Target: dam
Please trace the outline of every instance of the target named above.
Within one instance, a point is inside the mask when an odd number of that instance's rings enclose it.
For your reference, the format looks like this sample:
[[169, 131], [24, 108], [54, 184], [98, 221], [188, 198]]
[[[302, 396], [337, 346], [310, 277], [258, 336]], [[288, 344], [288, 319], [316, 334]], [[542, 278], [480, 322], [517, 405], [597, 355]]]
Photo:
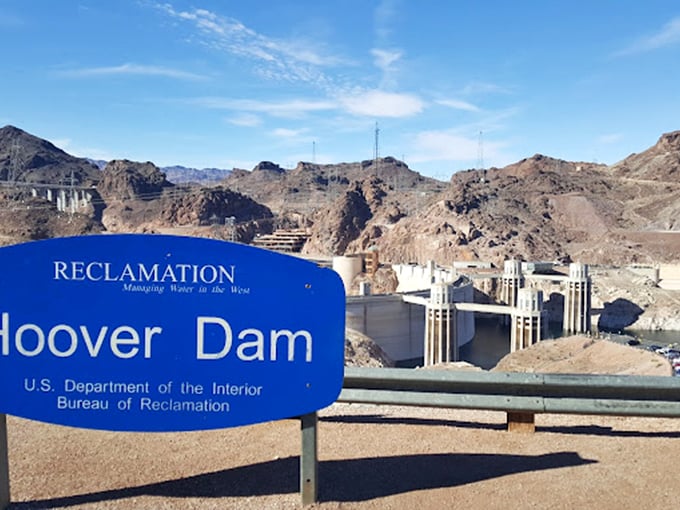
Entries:
[[[470, 342], [475, 334], [475, 312], [503, 317], [510, 326], [510, 352], [528, 347], [545, 337], [548, 321], [547, 314], [543, 307], [543, 292], [531, 284], [548, 279], [561, 285], [564, 295], [563, 323], [565, 332], [585, 333], [590, 331], [590, 278], [585, 264], [570, 264], [568, 275], [560, 274], [547, 275], [536, 272], [536, 268], [526, 268], [518, 261], [510, 260], [505, 262], [503, 273], [485, 273], [480, 286], [487, 288], [489, 278], [501, 289], [499, 303], [475, 303], [474, 275], [453, 267], [445, 268], [429, 262], [424, 266], [409, 264], [391, 265], [399, 283], [395, 293], [371, 295], [366, 285], [362, 285], [360, 295], [346, 297], [346, 326], [370, 337], [397, 363], [421, 358], [425, 366], [459, 361], [459, 349]], [[360, 266], [356, 256], [350, 258], [351, 271], [334, 259], [334, 269], [339, 265], [341, 275], [348, 288], [348, 277]]]

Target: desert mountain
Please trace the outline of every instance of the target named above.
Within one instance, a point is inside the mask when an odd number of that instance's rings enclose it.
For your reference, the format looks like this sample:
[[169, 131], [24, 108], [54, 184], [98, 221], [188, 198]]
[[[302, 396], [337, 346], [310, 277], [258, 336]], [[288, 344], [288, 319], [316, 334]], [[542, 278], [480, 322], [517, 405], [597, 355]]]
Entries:
[[619, 177], [605, 166], [585, 163], [572, 163], [537, 155], [504, 168], [454, 173], [447, 189], [433, 197], [425, 207], [401, 221], [373, 242], [388, 259], [423, 261], [429, 258], [448, 264], [453, 260], [487, 260], [499, 264], [505, 258], [512, 257], [528, 260], [579, 260], [594, 263], [620, 263], [666, 261], [678, 259], [677, 251], [669, 249], [680, 241], [680, 227], [675, 221], [680, 205], [680, 187], [668, 174], [657, 181], [641, 182]]
[[265, 204], [278, 214], [283, 214], [293, 211], [299, 213], [311, 214], [326, 207], [342, 195], [355, 187], [355, 182], [360, 182], [372, 178], [381, 181], [384, 192], [392, 196], [401, 195], [400, 201], [416, 190], [429, 191], [438, 191], [444, 188], [443, 183], [421, 175], [411, 170], [402, 162], [390, 157], [356, 163], [321, 164], [301, 162], [293, 169], [288, 170], [270, 162], [261, 162], [252, 171], [235, 170], [223, 182], [225, 186], [242, 192]]
[[680, 130], [669, 133], [663, 134], [654, 146], [639, 154], [633, 154], [609, 168], [612, 174], [623, 178], [641, 180], [651, 180], [659, 182], [677, 181], [680, 174]]
[[109, 162], [102, 172], [102, 178], [99, 187], [106, 205], [103, 215], [103, 222], [107, 229], [113, 231], [142, 232], [162, 231], [169, 228], [198, 227], [214, 224], [224, 224], [226, 218], [233, 218], [239, 225], [244, 239], [249, 239], [259, 232], [271, 232], [273, 215], [268, 208], [241, 194], [221, 187], [185, 186], [178, 186], [168, 181], [164, 172], [150, 162], [142, 163], [123, 160], [115, 160]]
[[98, 183], [100, 176], [100, 170], [86, 159], [73, 157], [46, 140], [41, 139], [13, 126], [6, 126], [0, 129], [0, 181], [6, 181], [11, 180], [23, 182], [61, 184], [73, 184], [77, 186], [90, 186]]
[[168, 180], [175, 184], [192, 183], [204, 185], [208, 185], [217, 184], [231, 173], [231, 170], [216, 168], [204, 168], [200, 169], [184, 167], [179, 165], [162, 167], [161, 171], [166, 174]]
[[[113, 160], [101, 172], [85, 160], [74, 158], [45, 141], [8, 126], [0, 131], [0, 176], [7, 176], [11, 167], [21, 179], [58, 184], [73, 173], [80, 183], [97, 183], [100, 213], [83, 211], [83, 228], [120, 231], [173, 232], [178, 231], [191, 235], [228, 236], [224, 220], [234, 218], [235, 225], [228, 234], [243, 242], [277, 227], [306, 228], [311, 236], [303, 251], [316, 255], [351, 253], [378, 248], [385, 263], [434, 260], [444, 265], [456, 260], [485, 260], [499, 264], [509, 256], [527, 260], [578, 260], [593, 263], [671, 262], [680, 260], [680, 185], [677, 180], [680, 166], [680, 132], [663, 134], [655, 146], [609, 167], [587, 162], [569, 162], [538, 154], [502, 168], [458, 172], [446, 183], [422, 176], [400, 161], [390, 157], [353, 163], [321, 164], [302, 162], [290, 170], [264, 161], [251, 170], [235, 170], [216, 186], [173, 185], [154, 164]], [[8, 237], [5, 242], [37, 236], [65, 235], [66, 228], [44, 229], [46, 215], [58, 215], [52, 205], [40, 201], [42, 215], [27, 212], [26, 193], [10, 192], [7, 188], [3, 199], [5, 209], [24, 207], [21, 220], [34, 227], [19, 228], [8, 213], [0, 232]], [[23, 148], [22, 158], [14, 158], [17, 144]]]

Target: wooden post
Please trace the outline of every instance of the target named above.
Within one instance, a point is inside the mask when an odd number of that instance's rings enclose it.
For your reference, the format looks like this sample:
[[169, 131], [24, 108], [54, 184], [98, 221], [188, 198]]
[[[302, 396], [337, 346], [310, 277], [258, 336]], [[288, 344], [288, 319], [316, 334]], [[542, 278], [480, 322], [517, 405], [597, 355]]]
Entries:
[[317, 428], [318, 418], [316, 412], [300, 416], [301, 423], [302, 443], [300, 462], [300, 489], [303, 505], [307, 505], [315, 503], [318, 497], [317, 476], [318, 478], [318, 461], [317, 457], [318, 453]]
[[8, 459], [8, 446], [7, 435], [6, 418], [6, 414], [0, 414], [0, 510], [5, 510], [9, 508], [10, 500], [9, 462]]
[[535, 433], [535, 417], [534, 413], [518, 412], [507, 412], [507, 430], [510, 432], [531, 433]]

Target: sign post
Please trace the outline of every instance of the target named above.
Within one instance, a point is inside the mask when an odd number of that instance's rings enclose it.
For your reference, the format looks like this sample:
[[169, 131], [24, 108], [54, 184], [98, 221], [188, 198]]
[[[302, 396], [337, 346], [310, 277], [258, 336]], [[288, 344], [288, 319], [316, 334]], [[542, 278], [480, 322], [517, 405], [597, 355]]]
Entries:
[[[301, 259], [248, 246], [201, 238], [134, 234], [125, 235], [99, 235], [47, 240], [0, 248], [0, 412], [56, 424], [104, 430], [149, 432], [207, 430], [310, 415], [334, 402], [341, 391], [344, 371], [344, 288], [337, 273]], [[303, 418], [303, 430], [308, 430], [309, 418]]]
[[9, 507], [10, 501], [9, 463], [8, 462], [8, 447], [6, 421], [6, 414], [0, 414], [0, 510], [4, 510]]
[[303, 505], [312, 504], [317, 501], [318, 493], [318, 438], [317, 434], [318, 430], [318, 417], [316, 412], [301, 416], [301, 423], [302, 441], [300, 463], [300, 489]]

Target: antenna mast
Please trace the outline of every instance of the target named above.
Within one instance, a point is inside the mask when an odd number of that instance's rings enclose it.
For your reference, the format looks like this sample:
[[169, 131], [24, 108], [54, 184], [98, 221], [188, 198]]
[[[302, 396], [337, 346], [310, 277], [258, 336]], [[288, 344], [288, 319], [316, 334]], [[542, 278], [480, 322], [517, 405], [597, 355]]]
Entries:
[[482, 170], [484, 170], [484, 165], [483, 142], [483, 132], [479, 130], [478, 142], [477, 165], [477, 169]]
[[376, 120], [375, 127], [375, 132], [374, 159], [376, 170], [376, 176], [378, 175], [379, 163], [379, 134], [380, 130], [378, 126], [378, 122]]
[[483, 137], [483, 133], [480, 129], [479, 133], [478, 142], [477, 169], [483, 171], [483, 175], [480, 179], [481, 182], [485, 182], [487, 174], [484, 164], [484, 158]]

